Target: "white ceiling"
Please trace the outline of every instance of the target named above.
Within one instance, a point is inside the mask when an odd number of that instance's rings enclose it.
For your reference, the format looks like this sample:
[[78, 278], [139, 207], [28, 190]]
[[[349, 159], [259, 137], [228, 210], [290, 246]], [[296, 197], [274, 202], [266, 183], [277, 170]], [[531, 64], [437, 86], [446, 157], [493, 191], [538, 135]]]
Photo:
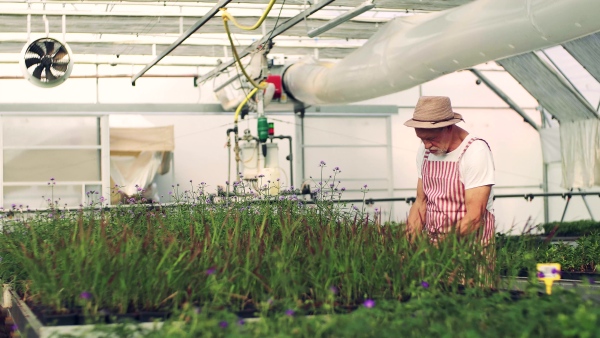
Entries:
[[[45, 36], [44, 14], [47, 18], [50, 35], [63, 39], [67, 42], [76, 56], [87, 56], [94, 55], [96, 59], [115, 59], [117, 55], [123, 59], [152, 60], [153, 55], [159, 54], [214, 6], [217, 1], [123, 1], [45, 0], [0, 0], [0, 62], [19, 61], [20, 53], [28, 38]], [[451, 8], [473, 0], [375, 0], [376, 8], [323, 34], [317, 38], [307, 38], [307, 32], [322, 25], [331, 19], [361, 4], [364, 0], [337, 0], [274, 39], [275, 46], [271, 52], [291, 56], [316, 55], [323, 59], [341, 58], [362, 44], [386, 22], [395, 17]], [[231, 55], [221, 18], [219, 14], [169, 54], [170, 62], [180, 56], [186, 65], [207, 65], [216, 64], [218, 58], [226, 58]], [[276, 2], [263, 27], [251, 32], [243, 31], [231, 26], [238, 47], [243, 48], [260, 38], [275, 26], [298, 14], [309, 6], [314, 0], [281, 0]], [[248, 25], [255, 23], [266, 7], [268, 0], [245, 0], [231, 2], [227, 7], [240, 23]], [[29, 36], [27, 18], [27, 14], [31, 15]], [[63, 15], [65, 33], [63, 36]]]

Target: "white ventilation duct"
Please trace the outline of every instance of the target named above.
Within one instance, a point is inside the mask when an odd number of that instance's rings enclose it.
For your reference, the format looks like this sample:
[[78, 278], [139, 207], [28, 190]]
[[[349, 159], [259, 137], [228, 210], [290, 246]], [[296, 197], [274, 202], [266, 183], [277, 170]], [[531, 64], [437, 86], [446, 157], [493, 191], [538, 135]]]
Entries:
[[385, 25], [363, 46], [335, 64], [327, 64], [311, 59], [301, 61], [289, 67], [284, 76], [284, 87], [294, 98], [308, 105], [340, 104], [365, 100], [407, 89], [449, 73], [474, 66], [482, 63], [560, 44], [595, 32], [600, 31], [600, 0], [477, 0], [470, 3], [441, 12], [396, 18]]

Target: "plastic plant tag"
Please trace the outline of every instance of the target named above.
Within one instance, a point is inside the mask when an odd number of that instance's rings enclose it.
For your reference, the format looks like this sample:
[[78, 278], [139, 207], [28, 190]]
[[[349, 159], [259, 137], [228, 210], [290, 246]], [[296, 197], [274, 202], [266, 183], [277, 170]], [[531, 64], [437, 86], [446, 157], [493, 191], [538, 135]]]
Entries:
[[552, 289], [552, 285], [555, 280], [561, 280], [561, 265], [557, 263], [537, 263], [537, 277], [545, 283], [546, 287], [546, 291], [550, 296]]

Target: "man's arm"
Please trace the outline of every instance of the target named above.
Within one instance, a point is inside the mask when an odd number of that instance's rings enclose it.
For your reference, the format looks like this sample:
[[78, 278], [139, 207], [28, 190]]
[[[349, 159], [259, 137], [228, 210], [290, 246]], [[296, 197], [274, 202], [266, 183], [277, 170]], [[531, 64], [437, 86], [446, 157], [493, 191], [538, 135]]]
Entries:
[[483, 216], [485, 213], [491, 190], [491, 185], [487, 185], [465, 190], [465, 197], [466, 215], [457, 223], [457, 230], [460, 235], [466, 235], [476, 231], [479, 229], [484, 221]]
[[426, 198], [423, 190], [423, 186], [422, 179], [418, 179], [416, 200], [412, 205], [410, 209], [407, 221], [407, 228], [408, 234], [412, 236], [422, 231], [423, 227], [425, 223], [426, 211]]

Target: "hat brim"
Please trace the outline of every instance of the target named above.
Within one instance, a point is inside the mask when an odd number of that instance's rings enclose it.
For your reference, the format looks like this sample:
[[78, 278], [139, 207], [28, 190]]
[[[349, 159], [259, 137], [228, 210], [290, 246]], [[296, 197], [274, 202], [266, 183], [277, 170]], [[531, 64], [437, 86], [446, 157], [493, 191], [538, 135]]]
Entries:
[[431, 129], [441, 128], [452, 125], [456, 124], [459, 122], [464, 121], [461, 115], [457, 113], [454, 113], [454, 118], [450, 120], [439, 122], [432, 122], [416, 121], [412, 119], [408, 120], [404, 123], [405, 126], [414, 128]]

